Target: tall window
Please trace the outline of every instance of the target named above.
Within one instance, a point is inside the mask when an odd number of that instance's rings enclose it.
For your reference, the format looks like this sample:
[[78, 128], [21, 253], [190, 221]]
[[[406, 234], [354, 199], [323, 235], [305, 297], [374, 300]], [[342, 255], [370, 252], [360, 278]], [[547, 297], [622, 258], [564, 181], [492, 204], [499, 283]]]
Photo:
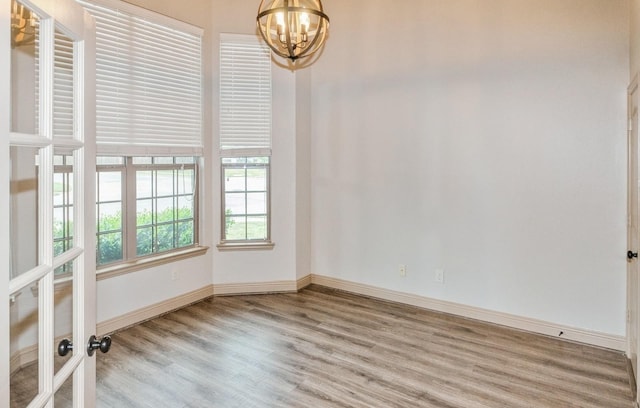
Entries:
[[271, 62], [269, 48], [257, 41], [257, 37], [252, 35], [221, 34], [220, 41], [220, 146], [222, 182], [221, 189], [223, 218], [221, 236], [221, 244], [242, 244], [267, 243], [271, 242], [270, 227], [270, 186], [272, 91]]
[[106, 265], [155, 255], [198, 245], [198, 167], [203, 150], [202, 127], [202, 29], [120, 1], [108, 0], [77, 0], [94, 16], [96, 23], [96, 136], [98, 157], [97, 164], [97, 265]]

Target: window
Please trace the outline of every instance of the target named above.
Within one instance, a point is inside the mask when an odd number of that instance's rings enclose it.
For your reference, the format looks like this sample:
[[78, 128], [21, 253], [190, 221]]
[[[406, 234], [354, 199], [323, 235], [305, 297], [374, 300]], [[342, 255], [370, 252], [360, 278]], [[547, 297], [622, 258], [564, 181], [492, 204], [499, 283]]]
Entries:
[[272, 89], [270, 49], [258, 41], [257, 37], [249, 35], [221, 34], [220, 41], [220, 135], [222, 216], [221, 249], [226, 245], [234, 246], [245, 244], [270, 243], [270, 189]]
[[198, 168], [203, 149], [202, 126], [202, 29], [121, 1], [107, 0], [78, 0], [96, 20], [96, 148], [98, 156], [96, 181], [97, 241], [97, 264], [103, 268], [171, 252], [180, 249], [198, 246]]
[[197, 245], [197, 163], [195, 157], [148, 157], [99, 157], [97, 168], [97, 264], [104, 265], [167, 252]]
[[269, 239], [268, 211], [269, 207], [269, 157], [245, 157], [241, 158], [222, 158], [224, 192], [223, 196], [224, 220], [224, 236], [226, 241], [264, 241]]

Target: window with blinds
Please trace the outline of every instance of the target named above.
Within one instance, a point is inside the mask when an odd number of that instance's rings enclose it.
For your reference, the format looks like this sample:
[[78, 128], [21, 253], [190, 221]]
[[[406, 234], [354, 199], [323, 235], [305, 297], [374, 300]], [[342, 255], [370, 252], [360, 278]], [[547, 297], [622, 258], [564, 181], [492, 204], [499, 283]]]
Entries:
[[258, 155], [270, 154], [271, 144], [272, 91], [271, 66], [271, 58], [269, 48], [265, 45], [260, 43], [256, 35], [221, 34], [220, 39], [220, 146], [223, 156], [230, 156], [232, 150], [241, 149], [251, 149], [260, 151]]
[[99, 0], [89, 2], [78, 0], [96, 19], [96, 89], [97, 151], [102, 154], [142, 154], [200, 155], [203, 149], [202, 134], [202, 30], [189, 25], [122, 2]]
[[222, 184], [221, 182], [222, 218], [221, 239], [218, 249], [249, 248], [269, 249], [273, 248], [270, 231], [270, 186], [272, 95], [271, 53], [268, 47], [259, 41], [256, 35], [220, 34], [220, 139]]

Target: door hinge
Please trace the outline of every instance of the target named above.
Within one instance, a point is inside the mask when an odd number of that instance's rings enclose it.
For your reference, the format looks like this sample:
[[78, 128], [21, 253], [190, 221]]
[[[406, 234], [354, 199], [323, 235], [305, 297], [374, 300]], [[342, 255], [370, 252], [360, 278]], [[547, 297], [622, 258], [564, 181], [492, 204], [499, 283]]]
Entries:
[[630, 117], [628, 120], [628, 130], [630, 133], [633, 129], [633, 121]]
[[630, 310], [627, 310], [626, 315], [626, 321], [627, 323], [631, 323], [631, 315]]

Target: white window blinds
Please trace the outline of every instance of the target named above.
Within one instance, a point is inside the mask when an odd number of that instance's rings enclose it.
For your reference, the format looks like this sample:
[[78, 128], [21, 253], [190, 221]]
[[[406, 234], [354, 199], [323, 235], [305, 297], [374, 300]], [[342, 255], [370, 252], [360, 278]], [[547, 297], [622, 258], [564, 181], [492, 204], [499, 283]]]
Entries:
[[260, 43], [255, 35], [221, 34], [220, 39], [220, 146], [223, 155], [232, 149], [247, 149], [260, 150], [261, 154], [270, 153], [271, 143], [272, 92], [271, 67], [271, 58], [269, 48], [265, 45]]
[[201, 44], [202, 30], [174, 20], [122, 2], [97, 1], [87, 2], [78, 0], [96, 19], [96, 51], [97, 151], [102, 154], [177, 155], [200, 155], [203, 149], [202, 134], [202, 77]]

